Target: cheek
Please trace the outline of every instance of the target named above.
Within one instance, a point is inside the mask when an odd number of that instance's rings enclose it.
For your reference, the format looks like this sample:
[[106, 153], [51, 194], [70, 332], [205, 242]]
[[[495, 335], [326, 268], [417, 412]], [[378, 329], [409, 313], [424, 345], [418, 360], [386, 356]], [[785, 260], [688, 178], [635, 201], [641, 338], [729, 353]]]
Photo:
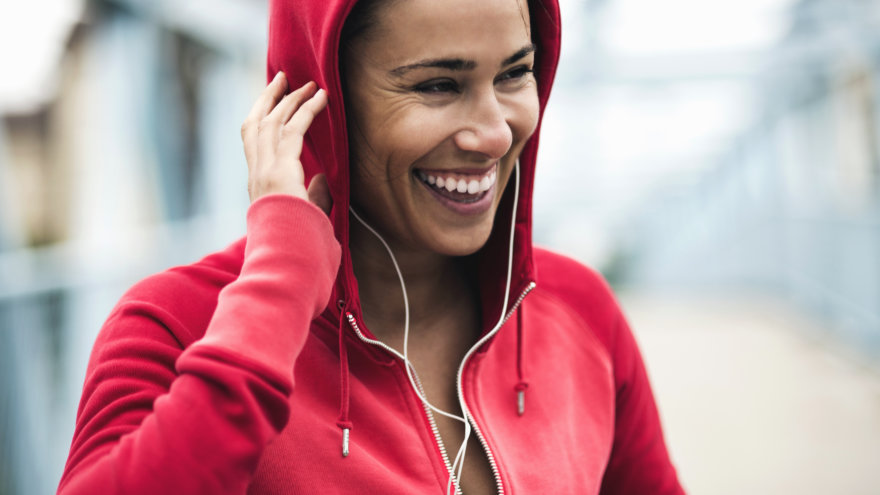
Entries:
[[360, 204], [382, 204], [389, 208], [397, 208], [401, 201], [406, 201], [407, 194], [400, 193], [407, 190], [413, 168], [424, 164], [423, 159], [430, 156], [446, 138], [453, 133], [455, 120], [449, 112], [436, 109], [426, 109], [419, 111], [411, 110], [406, 112], [376, 112], [359, 122], [359, 129], [351, 129], [352, 134], [350, 142], [352, 198]]
[[517, 113], [517, 127], [514, 131], [520, 139], [524, 141], [530, 137], [536, 129], [538, 124], [540, 109], [539, 101], [536, 89], [532, 89], [528, 94], [519, 101], [519, 105]]
[[455, 124], [456, 120], [454, 112], [449, 109], [435, 109], [425, 108], [412, 111], [400, 113], [390, 120], [390, 124], [374, 131], [370, 143], [375, 151], [383, 156], [387, 167], [393, 175], [398, 176], [409, 171], [411, 167], [418, 167], [419, 161], [429, 155], [453, 134], [456, 129]]

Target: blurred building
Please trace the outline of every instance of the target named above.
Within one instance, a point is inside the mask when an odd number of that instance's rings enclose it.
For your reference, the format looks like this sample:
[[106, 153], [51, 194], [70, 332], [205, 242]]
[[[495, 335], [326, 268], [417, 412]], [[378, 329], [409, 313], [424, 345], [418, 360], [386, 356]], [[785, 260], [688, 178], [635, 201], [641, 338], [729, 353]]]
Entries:
[[[599, 266], [616, 284], [663, 290], [747, 292], [794, 303], [871, 359], [880, 358], [880, 163], [878, 159], [878, 57], [880, 50], [880, 2], [869, 0], [765, 0], [736, 4], [674, 0], [659, 5], [633, 0], [596, 0], [567, 4], [566, 18], [585, 27], [565, 40], [559, 83], [548, 111], [536, 197], [538, 239]], [[749, 19], [739, 14], [752, 7]]]
[[698, 177], [684, 188], [659, 190], [647, 201], [626, 237], [626, 270], [632, 280], [660, 287], [736, 288], [791, 300], [845, 341], [874, 359], [880, 358], [880, 163], [878, 159], [880, 74], [880, 2], [868, 1], [813, 0], [798, 2], [791, 11], [789, 29], [780, 43], [762, 55], [760, 69], [752, 79], [759, 110], [750, 126], [735, 137]]
[[[243, 233], [247, 174], [239, 134], [240, 126], [264, 80], [266, 2], [243, 0], [169, 2], [111, 0], [64, 6], [75, 13], [45, 36], [59, 46], [41, 51], [22, 38], [22, 50], [53, 59], [45, 70], [9, 74], [26, 79], [16, 86], [35, 90], [0, 100], [0, 326], [0, 494], [54, 494], [72, 436], [75, 413], [90, 348], [102, 320], [128, 285], [143, 275], [192, 260], [235, 239]], [[44, 0], [27, 7], [37, 11], [57, 7]], [[27, 17], [26, 7], [11, 7], [12, 13]]]

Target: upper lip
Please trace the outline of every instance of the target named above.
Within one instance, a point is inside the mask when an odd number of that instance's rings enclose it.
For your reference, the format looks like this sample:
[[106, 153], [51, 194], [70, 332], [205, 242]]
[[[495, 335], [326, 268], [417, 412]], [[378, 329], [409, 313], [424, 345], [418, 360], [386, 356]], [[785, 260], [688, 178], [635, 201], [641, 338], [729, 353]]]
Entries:
[[499, 163], [495, 162], [487, 167], [481, 168], [466, 168], [444, 169], [431, 169], [417, 168], [417, 170], [427, 174], [449, 174], [472, 175], [483, 175], [489, 171]]

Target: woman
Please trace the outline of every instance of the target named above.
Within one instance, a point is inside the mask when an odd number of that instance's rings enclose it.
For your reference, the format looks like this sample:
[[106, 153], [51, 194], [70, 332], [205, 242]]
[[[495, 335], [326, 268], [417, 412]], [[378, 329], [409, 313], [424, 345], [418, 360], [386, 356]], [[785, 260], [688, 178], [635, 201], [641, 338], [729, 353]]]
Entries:
[[557, 3], [549, 0], [376, 0], [279, 0], [271, 3], [268, 71], [271, 80], [242, 128], [251, 197], [246, 238], [192, 265], [173, 269], [140, 282], [123, 297], [100, 333], [89, 366], [70, 456], [58, 491], [62, 493], [340, 493], [682, 493], [665, 448], [652, 395], [636, 345], [607, 286], [594, 271], [531, 245], [531, 195], [540, 120], [558, 59], [559, 23]]

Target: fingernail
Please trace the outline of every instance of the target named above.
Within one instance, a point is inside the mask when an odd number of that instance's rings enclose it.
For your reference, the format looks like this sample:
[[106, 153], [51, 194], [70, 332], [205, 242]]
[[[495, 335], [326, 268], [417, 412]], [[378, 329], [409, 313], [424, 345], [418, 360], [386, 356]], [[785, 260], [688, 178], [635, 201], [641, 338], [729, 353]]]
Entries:
[[283, 77], [284, 77], [284, 75], [283, 71], [278, 71], [275, 76], [273, 80], [276, 81]]

